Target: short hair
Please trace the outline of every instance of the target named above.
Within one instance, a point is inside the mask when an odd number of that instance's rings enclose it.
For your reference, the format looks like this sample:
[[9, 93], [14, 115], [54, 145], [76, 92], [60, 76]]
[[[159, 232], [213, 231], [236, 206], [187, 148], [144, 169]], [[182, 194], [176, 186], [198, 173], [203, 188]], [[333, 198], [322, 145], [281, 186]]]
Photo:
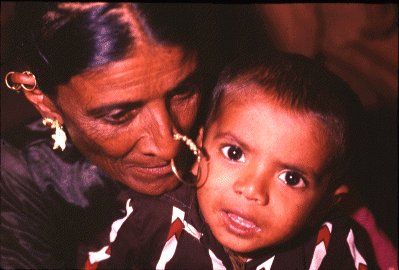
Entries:
[[[299, 54], [279, 52], [244, 55], [225, 67], [221, 74], [214, 90], [206, 125], [207, 127], [218, 117], [221, 103], [224, 96], [232, 91], [243, 93], [250, 90], [247, 86], [255, 84], [261, 87], [266, 95], [272, 96], [275, 100], [284, 105], [290, 110], [308, 113], [320, 119], [326, 128], [327, 134], [335, 145], [335, 151], [330, 159], [331, 171], [334, 178], [342, 180], [348, 176], [359, 149], [358, 141], [360, 141], [363, 109], [358, 97], [347, 83], [315, 60]], [[239, 84], [239, 87], [228, 87], [233, 84]]]

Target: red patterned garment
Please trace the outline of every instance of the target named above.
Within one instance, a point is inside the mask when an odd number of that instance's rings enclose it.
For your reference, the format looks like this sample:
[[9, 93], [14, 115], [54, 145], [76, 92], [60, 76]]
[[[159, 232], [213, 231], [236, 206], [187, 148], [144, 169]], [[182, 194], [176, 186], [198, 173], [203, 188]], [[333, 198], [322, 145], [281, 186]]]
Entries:
[[[108, 236], [104, 240], [102, 245], [92, 249], [88, 254], [85, 269], [108, 269], [112, 268], [127, 269], [234, 269], [227, 254], [211, 233], [210, 229], [203, 221], [198, 208], [194, 189], [183, 186], [173, 192], [157, 197], [149, 197], [132, 192], [122, 195], [127, 197], [125, 215], [114, 222]], [[262, 250], [252, 254], [245, 264], [245, 269], [263, 270], [290, 269], [351, 269], [356, 270], [377, 269], [367, 235], [356, 222], [335, 212], [318, 228], [306, 232], [278, 247]]]

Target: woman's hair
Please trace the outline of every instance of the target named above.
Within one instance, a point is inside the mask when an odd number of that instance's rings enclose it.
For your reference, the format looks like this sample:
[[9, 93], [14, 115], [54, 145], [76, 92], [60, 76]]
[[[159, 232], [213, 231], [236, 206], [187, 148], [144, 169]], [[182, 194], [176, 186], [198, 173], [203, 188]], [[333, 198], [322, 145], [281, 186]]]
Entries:
[[178, 45], [183, 48], [187, 58], [197, 53], [199, 61], [199, 69], [211, 74], [222, 62], [222, 50], [219, 43], [220, 39], [221, 23], [216, 21], [219, 19], [218, 6], [209, 4], [136, 4], [125, 2], [107, 2], [103, 3], [85, 2], [17, 2], [15, 9], [14, 31], [16, 38], [14, 46], [17, 50], [16, 55], [17, 60], [14, 64], [20, 69], [29, 69], [36, 77], [41, 90], [48, 95], [56, 96], [55, 87], [68, 82], [72, 76], [85, 72], [125, 58], [135, 45], [135, 29], [131, 22], [133, 19], [139, 22], [141, 29], [158, 44]]
[[235, 98], [241, 94], [251, 90], [251, 85], [255, 84], [261, 87], [265, 94], [269, 96], [290, 110], [314, 116], [324, 124], [326, 135], [335, 146], [335, 153], [331, 158], [331, 171], [336, 179], [340, 180], [349, 174], [349, 170], [354, 163], [355, 154], [358, 154], [360, 139], [362, 135], [361, 126], [363, 109], [359, 99], [347, 83], [324, 67], [316, 61], [301, 55], [281, 52], [261, 55], [256, 54], [246, 55], [237, 59], [222, 71], [213, 94], [206, 126], [207, 126], [218, 117], [222, 99], [227, 94], [233, 93]]

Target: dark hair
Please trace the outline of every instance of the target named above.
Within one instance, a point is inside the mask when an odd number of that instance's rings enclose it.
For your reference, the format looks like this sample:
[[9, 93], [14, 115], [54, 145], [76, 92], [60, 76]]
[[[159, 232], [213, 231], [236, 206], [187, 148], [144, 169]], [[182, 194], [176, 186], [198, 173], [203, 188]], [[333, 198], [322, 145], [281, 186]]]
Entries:
[[[312, 114], [322, 121], [326, 127], [326, 132], [336, 147], [335, 153], [331, 158], [331, 171], [336, 179], [340, 180], [349, 174], [349, 170], [353, 164], [354, 159], [359, 150], [357, 142], [360, 141], [363, 109], [359, 99], [347, 83], [324, 67], [316, 61], [301, 55], [282, 52], [262, 55], [252, 54], [241, 57], [225, 68], [222, 72], [213, 94], [211, 108], [206, 122], [207, 126], [218, 117], [221, 102], [224, 96], [234, 91], [242, 93], [251, 89], [250, 84], [255, 84], [263, 88], [264, 92], [291, 110]], [[239, 87], [228, 87], [234, 84], [239, 84]]]
[[178, 45], [185, 49], [185, 53], [187, 57], [196, 53], [200, 62], [198, 68], [209, 74], [217, 73], [223, 62], [223, 50], [221, 44], [222, 38], [221, 34], [222, 28], [219, 5], [209, 4], [155, 4], [145, 3], [135, 4], [126, 2], [104, 3], [100, 4], [72, 2], [16, 2], [15, 12], [14, 31], [17, 37], [14, 46], [19, 51], [15, 52], [19, 60], [16, 64], [23, 70], [28, 69], [35, 74], [42, 91], [51, 96], [56, 96], [55, 86], [68, 82], [72, 76], [79, 74], [87, 70], [103, 66], [109, 63], [123, 59], [130, 50], [134, 48], [135, 38], [131, 24], [126, 20], [126, 16], [137, 19], [146, 33], [158, 43]]
[[78, 3], [68, 6], [62, 6], [62, 2], [17, 2], [15, 9], [15, 30], [19, 33], [16, 37], [17, 53], [19, 64], [30, 70], [35, 74], [42, 91], [50, 95], [55, 95], [55, 85], [67, 83], [71, 77], [91, 68], [97, 67], [123, 58], [134, 40], [128, 25], [120, 20], [120, 16], [123, 11], [120, 4], [93, 5], [88, 9]]

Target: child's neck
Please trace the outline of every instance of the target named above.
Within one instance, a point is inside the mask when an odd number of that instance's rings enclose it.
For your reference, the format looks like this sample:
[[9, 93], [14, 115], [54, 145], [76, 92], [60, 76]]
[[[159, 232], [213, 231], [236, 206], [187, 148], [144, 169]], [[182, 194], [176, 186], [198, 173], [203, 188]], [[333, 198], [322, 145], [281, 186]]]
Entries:
[[235, 253], [235, 252], [227, 248], [224, 248], [225, 251], [228, 255], [233, 266], [233, 269], [236, 270], [243, 270], [245, 269], [245, 265], [247, 261], [247, 258], [244, 257]]

